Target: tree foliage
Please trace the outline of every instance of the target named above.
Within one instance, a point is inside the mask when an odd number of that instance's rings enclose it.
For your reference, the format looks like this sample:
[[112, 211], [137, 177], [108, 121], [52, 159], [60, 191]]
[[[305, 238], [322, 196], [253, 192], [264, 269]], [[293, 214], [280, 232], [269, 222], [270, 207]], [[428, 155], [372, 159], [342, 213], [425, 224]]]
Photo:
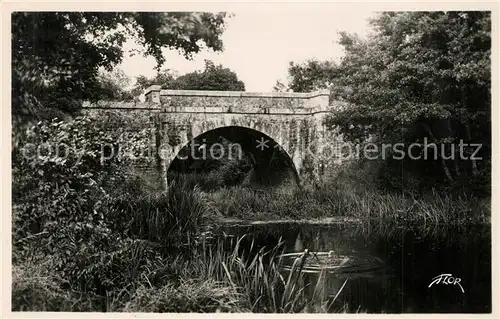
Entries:
[[122, 69], [116, 68], [112, 71], [103, 71], [99, 72], [98, 79], [99, 84], [101, 92], [100, 95], [102, 100], [115, 100], [122, 101], [127, 100], [131, 100], [135, 97], [129, 89], [131, 78], [126, 75]]
[[279, 81], [278, 79], [273, 87], [273, 91], [276, 92], [289, 92], [290, 90], [290, 89], [287, 84], [286, 84], [280, 80]]
[[224, 29], [225, 13], [169, 12], [165, 13], [127, 12], [14, 12], [12, 16], [12, 110], [15, 117], [51, 116], [51, 110], [66, 112], [76, 111], [79, 107], [81, 100], [99, 99], [98, 69], [103, 68], [109, 71], [122, 60], [124, 52], [122, 46], [128, 37], [134, 37], [137, 43], [145, 48], [145, 55], [154, 56], [160, 68], [165, 61], [161, 51], [163, 47], [177, 49], [189, 59], [205, 47], [220, 51], [223, 47], [220, 37]]
[[172, 89], [191, 90], [207, 90], [230, 91], [245, 91], [245, 84], [240, 80], [238, 78], [236, 73], [228, 68], [225, 68], [221, 65], [216, 65], [212, 62], [207, 60], [205, 63], [205, 69], [202, 71], [197, 71], [185, 74], [177, 78], [175, 82], [172, 85]]
[[202, 71], [195, 71], [179, 76], [174, 72], [170, 70], [163, 70], [158, 72], [156, 76], [150, 79], [140, 75], [137, 79], [136, 85], [132, 92], [135, 94], [140, 93], [145, 89], [151, 85], [161, 85], [163, 89], [186, 90], [234, 91], [245, 91], [245, 84], [240, 80], [235, 72], [228, 68], [226, 68], [221, 65], [215, 65], [212, 61], [206, 60], [205, 63], [205, 69]]
[[[380, 14], [370, 22], [375, 32], [365, 39], [346, 33], [341, 33], [340, 44], [345, 48], [345, 55], [339, 64], [313, 61], [298, 65], [291, 64], [289, 71], [291, 78], [290, 87], [300, 91], [307, 91], [329, 85], [334, 98], [349, 101], [352, 106], [333, 115], [328, 124], [339, 127], [349, 140], [357, 142], [372, 138], [381, 143], [422, 143], [425, 138], [447, 149], [446, 155], [454, 152], [453, 159], [446, 159], [440, 154], [433, 160], [402, 160], [388, 166], [393, 169], [391, 173], [395, 180], [401, 180], [400, 172], [416, 174], [425, 186], [430, 182], [443, 182], [447, 184], [454, 184], [459, 181], [471, 182], [480, 177], [484, 185], [489, 185], [486, 180], [490, 170], [491, 121], [490, 117], [491, 89], [490, 59], [491, 49], [491, 25], [490, 12], [388, 12]], [[452, 149], [452, 144], [458, 144], [461, 139], [466, 143], [478, 143], [482, 145], [481, 152], [475, 156], [483, 157], [483, 161], [461, 160], [458, 148]]]
[[164, 70], [160, 70], [153, 78], [148, 78], [142, 74], [136, 78], [136, 83], [134, 87], [131, 91], [132, 96], [136, 96], [142, 94], [145, 89], [152, 85], [156, 85], [157, 84], [162, 85], [165, 87], [170, 87], [175, 80], [177, 76], [177, 72], [169, 69]]
[[311, 59], [301, 64], [294, 63], [293, 61], [289, 63], [288, 71], [290, 80], [288, 86], [284, 86], [284, 84], [278, 82], [275, 89], [278, 89], [283, 91], [290, 90], [294, 92], [310, 92], [316, 90], [329, 88], [333, 81], [338, 76], [335, 62], [331, 61], [320, 61], [313, 59]]

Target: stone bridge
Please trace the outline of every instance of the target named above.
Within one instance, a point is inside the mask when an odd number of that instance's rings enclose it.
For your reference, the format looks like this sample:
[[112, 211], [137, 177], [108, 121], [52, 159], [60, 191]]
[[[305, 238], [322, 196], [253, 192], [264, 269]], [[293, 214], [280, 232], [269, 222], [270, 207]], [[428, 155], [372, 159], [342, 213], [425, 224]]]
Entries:
[[96, 110], [103, 108], [125, 114], [140, 122], [139, 126], [148, 127], [152, 129], [156, 138], [153, 142], [157, 157], [156, 163], [149, 166], [149, 171], [159, 176], [164, 185], [168, 185], [167, 175], [174, 162], [185, 158], [178, 155], [196, 141], [196, 151], [209, 138], [222, 137], [241, 146], [245, 154], [251, 154], [256, 169], [255, 174], [270, 174], [274, 169], [271, 162], [278, 157], [298, 182], [303, 183], [320, 179], [325, 173], [325, 169], [341, 165], [340, 148], [342, 137], [333, 130], [329, 130], [324, 122], [328, 114], [345, 106], [343, 102], [330, 100], [328, 91], [305, 93], [272, 92], [266, 93], [217, 91], [162, 90], [160, 86], [154, 86], [148, 88], [145, 93], [146, 99], [145, 103], [133, 103], [119, 102], [103, 105], [92, 105], [87, 107]]

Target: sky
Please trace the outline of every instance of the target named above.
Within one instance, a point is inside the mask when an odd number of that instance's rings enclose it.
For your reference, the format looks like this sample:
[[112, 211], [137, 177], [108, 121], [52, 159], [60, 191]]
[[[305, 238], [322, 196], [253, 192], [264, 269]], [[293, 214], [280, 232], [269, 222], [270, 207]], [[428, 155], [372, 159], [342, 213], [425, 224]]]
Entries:
[[[246, 91], [253, 92], [271, 92], [278, 79], [286, 84], [288, 66], [290, 61], [302, 62], [312, 58], [323, 60], [331, 59], [338, 60], [343, 54], [342, 48], [338, 43], [338, 32], [343, 31], [354, 33], [364, 36], [369, 31], [368, 19], [375, 14], [370, 11], [364, 11], [358, 7], [355, 11], [347, 9], [296, 11], [298, 10], [278, 11], [268, 10], [235, 12], [227, 21], [226, 29], [222, 36], [225, 51], [216, 53], [206, 50], [195, 55], [192, 60], [187, 60], [175, 50], [163, 50], [167, 61], [162, 68], [175, 70], [181, 74], [203, 69], [205, 58], [233, 70], [245, 84]], [[145, 57], [140, 54], [130, 57], [126, 54], [122, 63], [118, 66], [129, 76], [133, 78], [139, 75], [152, 77], [157, 73], [154, 69], [156, 63], [153, 57]], [[131, 39], [125, 45], [126, 50], [139, 49]]]

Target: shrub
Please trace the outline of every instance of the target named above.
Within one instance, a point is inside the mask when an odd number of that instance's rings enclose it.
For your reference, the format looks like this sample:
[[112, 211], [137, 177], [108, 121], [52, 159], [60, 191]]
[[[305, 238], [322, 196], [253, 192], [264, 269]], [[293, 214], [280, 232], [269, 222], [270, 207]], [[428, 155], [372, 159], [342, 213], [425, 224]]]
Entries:
[[116, 145], [123, 141], [140, 145], [146, 138], [144, 132], [135, 135], [132, 139], [122, 130], [105, 132], [99, 119], [89, 116], [82, 116], [66, 122], [54, 121], [47, 123], [40, 122], [28, 130], [24, 145], [71, 145], [71, 152], [64, 157], [47, 154], [33, 158], [24, 157], [22, 148], [13, 149], [13, 261], [15, 265], [23, 264], [35, 255], [43, 255], [42, 259], [50, 262], [51, 268], [67, 279], [72, 289], [103, 297], [112, 290], [129, 286], [150, 262], [160, 258], [161, 247], [182, 247], [185, 243], [190, 244], [206, 218], [206, 207], [197, 189], [185, 190], [183, 185], [171, 187], [168, 192], [150, 191], [140, 188], [142, 182], [127, 172], [127, 162], [117, 157], [104, 163], [100, 161], [102, 143]]
[[[65, 122], [61, 121], [41, 122], [29, 128], [22, 145], [13, 149], [13, 202], [15, 206], [13, 232], [14, 249], [22, 250], [26, 245], [25, 238], [37, 234], [44, 234], [50, 237], [37, 237], [36, 240], [42, 240], [49, 250], [57, 249], [51, 245], [59, 241], [51, 236], [65, 236], [59, 230], [67, 227], [82, 233], [84, 237], [88, 235], [89, 225], [96, 228], [95, 233], [107, 234], [102, 208], [109, 197], [108, 191], [103, 187], [109, 180], [124, 178], [124, 169], [118, 164], [123, 164], [118, 156], [105, 163], [101, 162], [102, 145], [118, 145], [126, 140], [131, 143], [121, 129], [112, 133], [104, 131], [95, 117], [83, 116]], [[143, 143], [144, 135], [138, 134], [132, 142]], [[36, 153], [35, 149], [50, 150]]]

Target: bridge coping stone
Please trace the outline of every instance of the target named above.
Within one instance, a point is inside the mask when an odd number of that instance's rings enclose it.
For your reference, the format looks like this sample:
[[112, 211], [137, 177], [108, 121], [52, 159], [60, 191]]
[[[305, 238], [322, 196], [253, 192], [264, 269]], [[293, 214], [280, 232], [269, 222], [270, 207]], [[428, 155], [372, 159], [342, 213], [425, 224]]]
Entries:
[[211, 97], [209, 96], [218, 97], [258, 97], [281, 98], [313, 98], [319, 96], [325, 96], [330, 94], [328, 90], [323, 90], [312, 92], [257, 92], [235, 91], [221, 91], [199, 90], [177, 90], [161, 89], [161, 85], [152, 85], [145, 90], [145, 95], [148, 96], [155, 92], [159, 92], [163, 96], [204, 96]]
[[162, 104], [162, 99], [165, 100], [176, 99], [185, 97], [186, 99], [195, 98], [223, 98], [250, 99], [254, 98], [261, 99], [266, 99], [278, 101], [289, 100], [305, 100], [305, 104], [301, 106], [305, 108], [318, 108], [321, 110], [328, 108], [330, 101], [330, 92], [327, 90], [320, 90], [322, 91], [300, 93], [296, 92], [256, 92], [234, 91], [214, 91], [192, 90], [163, 90], [160, 85], [153, 85], [145, 90], [146, 101], [158, 104]]
[[[194, 96], [217, 97], [230, 97], [243, 98], [247, 97], [272, 98], [302, 98], [308, 99], [320, 96], [329, 96], [329, 91], [322, 91], [302, 93], [290, 92], [256, 92], [234, 91], [214, 91], [192, 90], [160, 90], [160, 96]], [[151, 93], [158, 90], [152, 89], [151, 87], [146, 90], [146, 96]]]

